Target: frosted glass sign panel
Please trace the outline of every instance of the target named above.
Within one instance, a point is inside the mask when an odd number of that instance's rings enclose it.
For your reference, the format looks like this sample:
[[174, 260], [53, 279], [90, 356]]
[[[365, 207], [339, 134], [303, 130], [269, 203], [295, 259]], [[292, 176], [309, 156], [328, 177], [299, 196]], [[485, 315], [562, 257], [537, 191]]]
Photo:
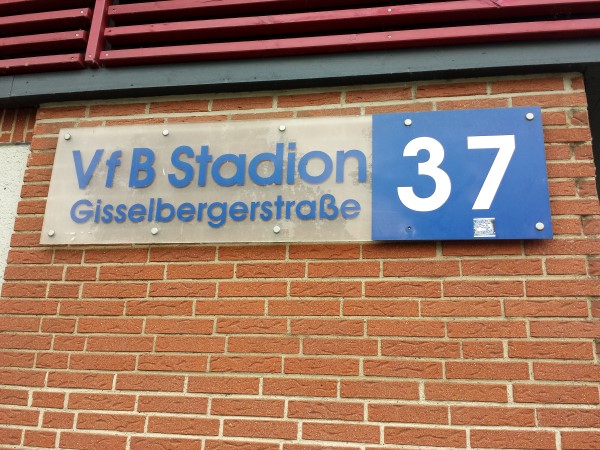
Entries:
[[306, 119], [198, 124], [67, 129], [61, 131], [56, 154], [41, 242], [61, 244], [97, 243], [202, 242], [326, 241], [370, 240], [371, 235], [371, 117]]

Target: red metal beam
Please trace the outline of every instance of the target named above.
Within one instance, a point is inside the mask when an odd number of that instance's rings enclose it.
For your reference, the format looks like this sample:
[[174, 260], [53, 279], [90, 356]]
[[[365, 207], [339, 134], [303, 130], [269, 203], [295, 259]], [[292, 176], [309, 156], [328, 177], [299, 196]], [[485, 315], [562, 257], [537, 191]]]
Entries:
[[219, 17], [232, 17], [249, 14], [267, 14], [265, 13], [333, 9], [372, 5], [374, 0], [321, 0], [317, 2], [302, 0], [168, 0], [161, 1], [116, 5], [109, 7], [109, 17], [119, 24], [152, 22], [157, 20], [166, 21], [181, 19]]
[[82, 30], [31, 35], [0, 38], [0, 56], [7, 56], [30, 52], [31, 53], [50, 53], [67, 49], [71, 49], [84, 48], [87, 41], [87, 32]]
[[497, 7], [479, 0], [464, 0], [416, 5], [405, 5], [385, 7], [341, 10], [248, 17], [149, 24], [111, 27], [106, 29], [105, 36], [110, 43], [121, 44], [159, 43], [189, 40], [231, 38], [285, 34], [309, 33], [409, 25], [444, 22], [458, 19], [465, 20], [475, 17], [492, 16], [498, 11]]
[[89, 7], [94, 4], [94, 0], [62, 0], [58, 1], [54, 0], [0, 0], [0, 15], [10, 15], [31, 13], [56, 10], [61, 9]]
[[108, 8], [112, 5], [112, 0], [97, 0], [91, 25], [89, 37], [85, 54], [85, 61], [88, 66], [95, 67], [99, 66], [98, 61], [99, 52], [104, 49], [104, 34], [108, 19], [107, 20]]
[[82, 54], [67, 54], [21, 58], [8, 59], [0, 60], [0, 74], [43, 72], [61, 70], [80, 69], [84, 67]]
[[38, 13], [0, 17], [0, 34], [4, 35], [18, 33], [23, 34], [26, 33], [33, 34], [61, 29], [69, 27], [72, 29], [85, 28], [90, 23], [93, 11], [89, 8], [78, 8], [75, 9]]
[[103, 51], [99, 58], [104, 65], [110, 66], [186, 62], [193, 61], [309, 54], [358, 51], [433, 46], [441, 46], [491, 42], [542, 39], [577, 38], [581, 37], [600, 36], [600, 19], [588, 19], [482, 25], [369, 33], [357, 34], [252, 41], [232, 42]]

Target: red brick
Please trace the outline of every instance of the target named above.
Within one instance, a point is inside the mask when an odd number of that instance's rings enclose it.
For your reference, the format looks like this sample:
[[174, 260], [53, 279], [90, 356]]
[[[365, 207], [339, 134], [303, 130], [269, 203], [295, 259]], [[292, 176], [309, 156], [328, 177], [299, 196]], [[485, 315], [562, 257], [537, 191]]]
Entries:
[[493, 407], [451, 406], [451, 423], [454, 425], [467, 425], [471, 426], [475, 425], [494, 426], [510, 426], [533, 427], [535, 424], [535, 410], [532, 408], [521, 408]]
[[305, 263], [239, 263], [236, 267], [236, 278], [300, 278], [305, 276]]
[[0, 404], [11, 405], [23, 406], [27, 406], [28, 402], [29, 395], [27, 390], [7, 389], [0, 388]]
[[488, 280], [484, 281], [453, 281], [445, 280], [443, 284], [444, 288], [444, 295], [451, 297], [505, 297], [503, 296], [515, 297], [524, 296], [523, 285], [521, 281]]
[[208, 400], [205, 398], [186, 396], [187, 397], [175, 396], [167, 396], [163, 395], [159, 396], [154, 396], [140, 395], [137, 408], [139, 412], [179, 413], [188, 414], [206, 414], [208, 411]]
[[86, 341], [85, 337], [73, 336], [59, 335], [54, 336], [53, 350], [70, 351], [83, 351]]
[[142, 298], [146, 297], [147, 287], [145, 283], [99, 283], [83, 282], [82, 298]]
[[355, 244], [299, 244], [297, 245], [290, 245], [289, 252], [290, 259], [315, 259], [319, 260], [324, 259], [328, 260], [343, 259], [357, 259], [360, 254], [360, 247]]
[[80, 333], [106, 333], [115, 334], [124, 333], [131, 334], [137, 334], [141, 333], [143, 325], [143, 319], [117, 318], [98, 318], [82, 317], [78, 319], [77, 332]]
[[421, 300], [421, 315], [425, 317], [493, 317], [501, 315], [501, 305], [499, 300], [486, 300], [480, 299], [474, 300], [468, 299], [448, 300]]
[[461, 355], [459, 342], [443, 341], [407, 340], [381, 340], [381, 355], [386, 356], [414, 357], [449, 358], [460, 358]]
[[498, 341], [462, 341], [463, 357], [466, 359], [501, 358], [503, 358], [504, 354], [504, 347], [502, 341], [498, 340]]
[[351, 108], [347, 107], [345, 108], [323, 108], [311, 110], [301, 110], [296, 112], [297, 118], [310, 117], [327, 117], [331, 116], [335, 117], [342, 116], [361, 116], [361, 109], [357, 107], [358, 108]]
[[218, 259], [224, 261], [238, 261], [261, 260], [281, 260], [285, 259], [286, 251], [286, 247], [283, 245], [255, 245], [251, 246], [220, 246], [218, 252]]
[[421, 242], [415, 243], [411, 242], [409, 243], [366, 243], [362, 245], [362, 256], [366, 259], [389, 259], [412, 258], [421, 258], [436, 257], [436, 247], [435, 243], [429, 242]]
[[146, 334], [192, 334], [207, 335], [212, 333], [214, 325], [214, 320], [210, 319], [182, 318], [173, 319], [163, 318], [151, 318], [146, 318], [145, 331]]
[[211, 415], [224, 416], [249, 416], [262, 417], [283, 418], [284, 414], [284, 400], [249, 399], [235, 398], [214, 398], [211, 402]]
[[66, 432], [61, 433], [59, 445], [63, 448], [71, 448], [81, 450], [95, 450], [100, 448], [104, 448], [114, 450], [126, 449], [127, 437], [125, 436], [120, 436], [104, 434], [78, 433], [77, 432]]
[[202, 440], [198, 439], [170, 438], [147, 437], [139, 436], [133, 436], [131, 439], [131, 450], [198, 450], [202, 445]]
[[362, 294], [362, 283], [358, 281], [354, 282], [348, 281], [291, 281], [290, 284], [290, 295], [293, 297], [360, 297]]
[[384, 404], [370, 403], [368, 409], [368, 417], [370, 421], [377, 422], [417, 423], [438, 424], [448, 424], [448, 406], [418, 405], [404, 405]]
[[287, 291], [287, 283], [270, 281], [266, 282], [258, 281], [247, 281], [225, 282], [219, 282], [219, 296], [226, 297], [282, 297], [286, 295]]
[[8, 298], [42, 298], [46, 296], [47, 283], [17, 283], [5, 282], [2, 286], [1, 295]]
[[243, 420], [225, 419], [223, 426], [223, 436], [229, 436], [262, 438], [295, 439], [297, 435], [297, 423], [283, 421], [265, 420]]
[[442, 243], [443, 256], [485, 256], [514, 255], [521, 255], [522, 251], [522, 246], [520, 242], [514, 241], [450, 241]]
[[379, 102], [405, 100], [410, 100], [412, 97], [412, 88], [408, 87], [389, 87], [382, 89], [364, 89], [348, 91], [345, 96], [345, 103], [371, 102]]
[[80, 264], [84, 254], [83, 250], [60, 250], [56, 249], [54, 253], [54, 264], [60, 263], [67, 264]]
[[466, 447], [466, 432], [463, 430], [444, 428], [425, 428], [403, 427], [385, 427], [384, 432], [384, 440], [386, 444], [415, 445], [429, 447]]
[[11, 349], [45, 350], [50, 350], [52, 335], [25, 334], [7, 333], [2, 333], [2, 338], [0, 341], [0, 348]]
[[378, 300], [366, 299], [354, 300], [344, 300], [343, 307], [343, 314], [346, 316], [374, 316], [397, 317], [416, 317], [419, 313], [419, 309], [418, 302], [414, 300]]
[[459, 262], [446, 260], [444, 261], [429, 260], [425, 261], [384, 261], [383, 275], [387, 277], [433, 277], [460, 276]]
[[524, 342], [520, 341], [511, 341], [509, 344], [509, 357], [513, 358], [534, 359], [593, 359], [594, 355], [592, 344], [591, 342], [567, 342], [545, 341]]
[[52, 107], [47, 106], [41, 107], [37, 110], [36, 120], [52, 119], [61, 118], [79, 118], [84, 116], [87, 108], [86, 106], [68, 106]]
[[379, 262], [373, 261], [354, 261], [350, 262], [341, 262], [329, 263], [325, 262], [321, 263], [308, 263], [308, 276], [316, 278], [339, 278], [362, 277], [378, 277], [380, 274], [380, 266]]
[[285, 319], [255, 318], [248, 319], [244, 318], [218, 318], [217, 323], [217, 333], [236, 334], [283, 334], [287, 333], [287, 322]]
[[96, 249], [86, 250], [84, 261], [86, 263], [109, 263], [113, 264], [120, 263], [143, 263], [147, 262], [148, 256], [148, 250], [143, 248], [118, 248], [108, 249]]
[[596, 408], [592, 409], [576, 408], [563, 408], [559, 409], [551, 408], [539, 408], [537, 413], [538, 417], [539, 426], [548, 427], [581, 427], [592, 428], [597, 427], [600, 420], [600, 411]]
[[588, 239], [561, 239], [538, 241], [533, 241], [527, 242], [525, 248], [526, 254], [533, 255], [575, 255], [579, 256], [584, 255], [589, 255], [600, 254], [600, 239], [586, 238]]
[[133, 415], [117, 414], [113, 413], [109, 414], [83, 413], [79, 413], [76, 428], [81, 429], [106, 430], [117, 431], [142, 432], [144, 431], [145, 416], [140, 415]]
[[116, 386], [117, 390], [149, 391], [172, 392], [183, 391], [184, 377], [179, 375], [175, 376], [143, 374], [118, 374]]
[[439, 297], [441, 294], [441, 287], [439, 282], [413, 281], [365, 281], [365, 295], [368, 297]]
[[345, 443], [339, 446], [327, 444], [323, 444], [319, 445], [317, 444], [313, 445], [301, 444], [287, 443], [283, 443], [283, 450], [359, 450], [359, 447], [348, 447]]
[[579, 381], [596, 382], [600, 381], [600, 365], [595, 364], [557, 363], [535, 362], [533, 366], [534, 379], [539, 380], [566, 381]]
[[575, 274], [586, 275], [586, 263], [585, 259], [581, 258], [557, 258], [553, 259], [549, 258], [545, 260], [546, 270], [549, 275]]
[[0, 424], [13, 425], [37, 426], [38, 422], [39, 415], [39, 411], [35, 410], [21, 409], [14, 409], [2, 408], [0, 411]]
[[262, 316], [265, 312], [265, 300], [233, 299], [221, 299], [201, 300], [196, 300], [196, 315], [221, 316], [225, 316], [229, 315], [234, 316]]
[[566, 450], [594, 450], [600, 448], [600, 432], [592, 431], [561, 431], [561, 440], [562, 448]]
[[570, 178], [589, 177], [593, 177], [595, 172], [593, 163], [569, 162], [559, 162], [555, 163], [548, 163], [547, 168], [548, 178]]
[[51, 283], [48, 288], [47, 296], [50, 298], [79, 298], [80, 284], [65, 284]]
[[233, 277], [233, 264], [169, 264], [167, 272], [167, 279], [225, 279]]
[[443, 322], [430, 320], [381, 320], [369, 320], [367, 323], [367, 334], [370, 336], [396, 336], [419, 337], [445, 337], [445, 326]]
[[527, 363], [513, 362], [446, 362], [446, 377], [449, 379], [479, 379], [502, 380], [524, 380], [529, 379], [529, 371]]
[[201, 417], [195, 418], [176, 416], [150, 416], [148, 420], [148, 431], [152, 433], [199, 435], [204, 435], [215, 436], [219, 434], [219, 422], [217, 419]]
[[113, 355], [93, 354], [87, 353], [85, 354], [72, 354], [70, 360], [70, 369], [81, 370], [100, 370], [123, 371], [131, 371], [135, 369], [135, 356], [131, 355]]
[[594, 198], [598, 197], [598, 193], [596, 185], [594, 180], [582, 180], [577, 183], [577, 191], [580, 197], [594, 197]]
[[173, 281], [169, 282], [151, 282], [150, 284], [149, 293], [150, 297], [214, 297], [216, 290], [216, 283], [208, 282], [192, 282], [194, 281], [178, 282]]
[[156, 339], [155, 351], [160, 352], [180, 352], [203, 353], [220, 353], [224, 352], [225, 346], [225, 337], [207, 336], [158, 336]]
[[506, 385], [500, 384], [483, 384], [479, 383], [475, 384], [450, 382], [425, 382], [425, 396], [426, 400], [443, 401], [480, 402], [489, 402], [506, 403], [508, 399]]
[[378, 425], [349, 424], [321, 423], [319, 422], [304, 422], [302, 429], [302, 438], [308, 440], [332, 441], [341, 442], [354, 442], [379, 443], [380, 439], [380, 430]]
[[378, 355], [378, 341], [374, 339], [359, 339], [339, 338], [335, 339], [327, 338], [304, 338], [303, 343], [303, 354], [308, 355]]
[[41, 266], [37, 265], [35, 266], [8, 266], [5, 271], [4, 278], [6, 280], [61, 280], [62, 278], [63, 266]]
[[254, 377], [206, 376], [200, 377], [189, 377], [187, 391], [194, 393], [206, 393], [229, 394], [258, 394], [259, 388], [259, 379]]
[[589, 404], [594, 405], [599, 402], [598, 390], [592, 386], [555, 385], [533, 384], [513, 384], [513, 393], [514, 401], [518, 403], [543, 403], [550, 404], [554, 403], [565, 404]]
[[447, 101], [437, 101], [436, 106], [437, 110], [463, 110], [481, 108], [505, 108], [510, 106], [507, 98], [479, 98], [477, 99], [466, 99]]
[[339, 105], [341, 98], [341, 92], [325, 92], [323, 93], [297, 94], [291, 95], [279, 95], [277, 101], [277, 106], [281, 108], [316, 106], [331, 104]]
[[101, 390], [111, 389], [114, 377], [112, 374], [104, 373], [95, 373], [70, 371], [68, 372], [50, 372], [48, 375], [47, 387], [73, 388], [86, 389], [103, 389]]
[[321, 379], [295, 378], [285, 377], [287, 378], [265, 378], [263, 382], [263, 395], [305, 396], [310, 397], [333, 397], [337, 396], [337, 381]]
[[188, 113], [195, 112], [208, 112], [209, 100], [172, 100], [170, 101], [163, 101], [151, 103], [149, 113], [153, 114]]
[[43, 415], [43, 419], [42, 426], [45, 428], [70, 429], [74, 427], [75, 418], [75, 414], [69, 412], [55, 411], [45, 411]]
[[523, 337], [527, 337], [526, 323], [522, 321], [473, 321], [459, 322], [458, 321], [448, 323], [448, 336], [452, 338], [498, 338]]
[[12, 351], [10, 352], [0, 352], [0, 367], [12, 367], [29, 368], [33, 368], [35, 359], [35, 353], [18, 352]]
[[230, 98], [212, 99], [211, 111], [236, 110], [260, 109], [273, 108], [273, 97], [261, 96], [263, 97], [242, 97]]
[[503, 93], [524, 93], [540, 91], [563, 91], [565, 82], [562, 78], [556, 77], [550, 78], [535, 78], [529, 79], [501, 80], [490, 82], [492, 94]]
[[83, 315], [96, 316], [119, 316], [123, 314], [124, 310], [125, 302], [112, 300], [102, 301], [72, 301], [68, 300], [60, 302], [60, 314], [68, 316], [79, 316]]
[[153, 300], [147, 299], [145, 300], [134, 300], [126, 302], [126, 314], [133, 316], [150, 316], [154, 315], [161, 316], [181, 316], [186, 315], [191, 316], [193, 309], [193, 301], [189, 300]]
[[424, 361], [396, 360], [366, 359], [363, 364], [364, 366], [364, 375], [369, 376], [403, 378], [422, 378], [426, 379], [437, 378], [442, 378], [442, 363], [438, 362]]
[[272, 300], [268, 302], [268, 312], [270, 316], [340, 316], [340, 300], [308, 300], [296, 299], [294, 300]]
[[140, 104], [130, 103], [124, 104], [116, 104], [94, 105], [90, 106], [89, 111], [89, 117], [106, 116], [121, 116], [143, 114], [145, 113], [146, 105], [141, 103]]
[[0, 317], [0, 331], [3, 332], [7, 331], [24, 332], [37, 332], [40, 327], [40, 319], [33, 317]]
[[555, 449], [556, 445], [555, 433], [550, 431], [540, 430], [486, 430], [472, 429], [470, 442], [472, 447], [481, 448], [506, 449]]
[[284, 373], [289, 374], [318, 375], [359, 375], [359, 359], [346, 359], [307, 357], [286, 357], [284, 361]]
[[418, 85], [417, 90], [416, 97], [419, 98], [447, 97], [481, 95], [485, 95], [487, 92], [487, 87], [486, 83], [480, 82], [471, 82], [467, 83], [454, 83], [434, 84]]
[[95, 281], [97, 278], [97, 267], [67, 267], [65, 275], [65, 281]]
[[206, 247], [202, 246], [186, 247], [182, 247], [176, 246], [172, 247], [166, 246], [161, 246], [159, 247], [151, 247], [149, 259], [152, 262], [194, 261], [214, 261], [216, 254], [216, 247], [212, 246]]
[[546, 321], [532, 321], [530, 325], [531, 330], [530, 332], [533, 337], [545, 337], [568, 338], [597, 338], [600, 334], [600, 323], [596, 321], [558, 320]]
[[352, 336], [362, 336], [364, 333], [364, 323], [360, 320], [346, 320], [342, 319], [338, 320], [334, 319], [292, 319], [290, 322], [291, 334], [314, 335], [329, 335]]
[[434, 107], [432, 102], [424, 101], [417, 101], [413, 102], [401, 104], [392, 104], [380, 106], [364, 106], [365, 115], [385, 114], [390, 113], [399, 113], [397, 112], [407, 113], [405, 112], [411, 113], [423, 111], [432, 111]]
[[66, 369], [68, 366], [69, 356], [67, 353], [49, 352], [47, 353], [38, 353], [36, 357], [36, 367], [50, 369], [48, 368], [61, 369]]
[[474, 260], [466, 260], [462, 261], [462, 270], [463, 276], [467, 276], [471, 275], [478, 276], [493, 276], [516, 275], [542, 275], [542, 264], [541, 259], [476, 259]]
[[135, 407], [135, 396], [131, 395], [115, 394], [81, 393], [74, 392], [70, 394], [68, 404], [69, 409], [74, 410], [96, 410], [119, 411], [134, 411]]
[[271, 337], [243, 337], [231, 336], [228, 340], [227, 350], [231, 353], [265, 353], [288, 354], [297, 354], [300, 350], [300, 340], [296, 338], [283, 337], [279, 338]]
[[55, 448], [56, 437], [57, 433], [52, 431], [26, 430], [25, 432], [24, 445], [31, 447]]
[[175, 356], [169, 355], [140, 355], [138, 362], [138, 370], [142, 370], [168, 372], [206, 372], [208, 357], [204, 356], [180, 355]]
[[349, 380], [341, 380], [340, 394], [342, 398], [360, 398], [369, 399], [373, 398], [390, 399], [417, 400], [419, 397], [419, 388], [417, 382], [395, 381], [365, 381], [359, 380], [355, 381]]
[[256, 373], [280, 373], [282, 369], [282, 358], [273, 356], [212, 356], [210, 363], [210, 372], [233, 372]]
[[164, 278], [164, 265], [125, 265], [121, 266], [117, 265], [106, 265], [100, 267], [99, 279], [102, 280], [112, 281], [121, 280], [159, 280]]
[[549, 296], [552, 297], [561, 297], [596, 296], [600, 291], [600, 280], [584, 279], [550, 280], [546, 279], [544, 280], [530, 280], [526, 281], [527, 295], [533, 297]]
[[87, 338], [87, 343], [86, 350], [90, 352], [98, 351], [99, 352], [147, 352], [153, 350], [154, 340], [152, 337], [131, 336], [121, 336], [116, 335], [112, 336], [91, 336]]
[[[251, 112], [239, 114], [231, 114], [231, 120], [254, 120], [277, 119], [284, 119], [293, 118], [295, 112], [291, 111], [285, 111], [283, 112], [273, 112], [261, 113]], [[226, 116], [223, 120], [227, 120]]]

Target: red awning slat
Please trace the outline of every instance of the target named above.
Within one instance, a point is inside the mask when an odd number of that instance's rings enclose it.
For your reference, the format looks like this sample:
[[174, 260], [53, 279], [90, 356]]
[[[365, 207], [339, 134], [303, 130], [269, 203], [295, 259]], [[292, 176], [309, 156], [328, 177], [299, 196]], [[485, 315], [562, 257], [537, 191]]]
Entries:
[[524, 39], [549, 39], [600, 36], [600, 18], [577, 20], [559, 20], [555, 21], [465, 26], [448, 28], [438, 28], [328, 36], [218, 43], [103, 51], [100, 55], [100, 60], [107, 66], [184, 62], [205, 60], [281, 56], [286, 55], [298, 55], [310, 53], [327, 53], [413, 47], [433, 46], [505, 41]]
[[94, 3], [94, 0], [62, 0], [58, 1], [54, 0], [0, 0], [0, 15], [6, 16], [11, 15], [32, 13], [56, 10], [57, 9], [63, 9], [87, 7], [92, 7]]
[[87, 40], [87, 32], [83, 30], [72, 31], [10, 37], [0, 38], [0, 56], [14, 55], [18, 53], [39, 52], [42, 50], [47, 53], [50, 50], [55, 51], [59, 51], [67, 49], [75, 49], [79, 47], [84, 47]]
[[82, 54], [77, 53], [67, 54], [21, 58], [17, 58], [0, 60], [0, 74], [4, 74], [21, 73], [79, 69], [84, 67]]
[[79, 8], [75, 9], [9, 16], [0, 17], [0, 34], [17, 33], [22, 34], [26, 32], [33, 34], [70, 27], [73, 28], [83, 28], [90, 24], [93, 11], [89, 8]]

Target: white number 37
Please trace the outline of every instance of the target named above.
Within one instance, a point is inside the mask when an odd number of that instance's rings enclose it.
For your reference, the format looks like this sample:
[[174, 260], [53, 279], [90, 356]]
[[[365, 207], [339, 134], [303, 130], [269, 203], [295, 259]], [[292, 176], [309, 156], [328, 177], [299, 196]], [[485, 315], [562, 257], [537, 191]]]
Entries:
[[[415, 156], [423, 149], [430, 154], [429, 160], [418, 163], [418, 174], [431, 177], [436, 185], [432, 194], [427, 197], [420, 197], [415, 194], [413, 187], [397, 187], [398, 198], [406, 207], [415, 211], [426, 212], [436, 210], [446, 203], [451, 194], [451, 180], [447, 173], [439, 167], [445, 157], [443, 145], [433, 137], [419, 137], [410, 141], [405, 147], [403, 153], [404, 157]], [[490, 208], [506, 171], [515, 149], [515, 135], [495, 135], [493, 136], [467, 136], [467, 146], [468, 150], [498, 149], [498, 152], [475, 201], [472, 210], [485, 210]]]

